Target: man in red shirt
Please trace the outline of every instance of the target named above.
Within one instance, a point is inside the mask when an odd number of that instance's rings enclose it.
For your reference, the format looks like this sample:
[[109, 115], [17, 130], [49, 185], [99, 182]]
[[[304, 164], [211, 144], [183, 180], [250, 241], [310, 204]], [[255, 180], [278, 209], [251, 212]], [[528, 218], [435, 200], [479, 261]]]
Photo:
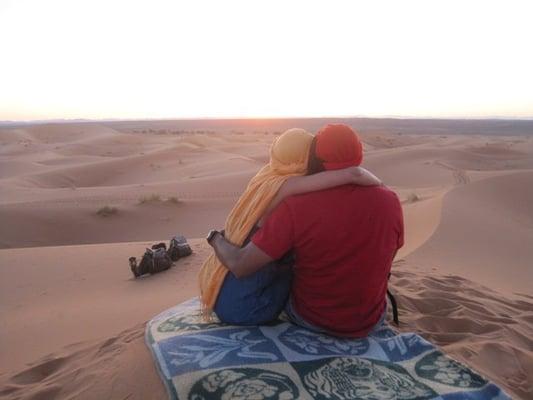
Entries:
[[[249, 244], [240, 249], [227, 241], [219, 234], [212, 234], [209, 241], [222, 263], [238, 277], [253, 273], [270, 261], [280, 258], [292, 249], [295, 255], [294, 277], [287, 312], [293, 321], [308, 328], [340, 336], [355, 337], [365, 336], [382, 320], [386, 307], [386, 296], [388, 277], [394, 256], [403, 243], [403, 220], [401, 206], [396, 194], [384, 186], [367, 186], [345, 185], [330, 189], [290, 197], [281, 203], [271, 214]], [[327, 125], [317, 134], [313, 148], [313, 171], [339, 169], [360, 164], [362, 159], [362, 145], [356, 133], [346, 125]]]

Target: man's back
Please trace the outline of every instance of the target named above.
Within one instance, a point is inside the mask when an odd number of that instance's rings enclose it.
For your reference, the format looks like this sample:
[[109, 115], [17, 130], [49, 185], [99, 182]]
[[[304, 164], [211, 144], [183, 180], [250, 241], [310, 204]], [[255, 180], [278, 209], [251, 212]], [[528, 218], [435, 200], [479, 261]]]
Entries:
[[[277, 257], [280, 251], [286, 251], [289, 243], [296, 253], [296, 264], [291, 298], [296, 310], [306, 321], [340, 335], [355, 336], [365, 336], [378, 321], [384, 309], [388, 275], [395, 252], [403, 243], [403, 224], [401, 207], [396, 194], [384, 187], [367, 187], [347, 185], [327, 190], [291, 197], [279, 206], [253, 241], [269, 255]], [[285, 224], [282, 230], [280, 224]]]

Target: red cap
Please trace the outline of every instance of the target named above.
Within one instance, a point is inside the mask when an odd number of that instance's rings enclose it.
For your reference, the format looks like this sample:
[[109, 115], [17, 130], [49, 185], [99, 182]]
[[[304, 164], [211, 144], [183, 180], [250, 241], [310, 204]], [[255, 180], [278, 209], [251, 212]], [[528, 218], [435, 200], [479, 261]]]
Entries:
[[325, 170], [332, 170], [341, 169], [353, 166], [357, 166], [361, 164], [363, 155], [362, 144], [357, 134], [352, 128], [347, 125], [341, 124], [329, 124], [319, 130], [316, 136], [316, 155], [323, 163]]

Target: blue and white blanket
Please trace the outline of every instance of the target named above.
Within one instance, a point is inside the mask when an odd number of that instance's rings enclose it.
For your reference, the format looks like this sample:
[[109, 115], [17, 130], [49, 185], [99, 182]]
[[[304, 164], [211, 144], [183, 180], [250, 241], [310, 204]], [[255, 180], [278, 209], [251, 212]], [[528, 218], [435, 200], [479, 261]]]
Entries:
[[413, 333], [399, 334], [386, 326], [364, 339], [343, 339], [315, 333], [281, 320], [269, 326], [241, 327], [203, 322], [200, 316], [198, 299], [193, 299], [168, 310], [152, 319], [147, 325], [146, 340], [171, 399], [190, 400], [217, 399], [227, 400], [300, 399], [407, 399], [411, 400], [434, 399], [456, 400], [461, 399], [510, 399], [503, 391], [468, 368], [444, 355], [430, 343]]

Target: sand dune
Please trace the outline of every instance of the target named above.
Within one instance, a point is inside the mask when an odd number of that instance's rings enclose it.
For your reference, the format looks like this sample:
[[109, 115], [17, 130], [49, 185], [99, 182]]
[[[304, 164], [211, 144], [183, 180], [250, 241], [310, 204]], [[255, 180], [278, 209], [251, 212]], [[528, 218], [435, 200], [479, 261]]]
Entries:
[[254, 170], [257, 164], [254, 160], [246, 159], [242, 157], [231, 157], [214, 154], [205, 162], [201, 164], [197, 162], [190, 163], [185, 159], [180, 151], [166, 151], [152, 154], [118, 159], [68, 167], [58, 168], [51, 171], [39, 174], [25, 176], [24, 180], [28, 183], [40, 188], [87, 187], [131, 185], [139, 182], [148, 183], [166, 181], [175, 181], [184, 178], [198, 177], [217, 173], [220, 163], [224, 161], [227, 173], [241, 171], [251, 166]]
[[44, 143], [53, 143], [76, 142], [86, 140], [93, 140], [100, 137], [107, 137], [117, 135], [120, 133], [113, 128], [97, 123], [93, 124], [75, 123], [67, 124], [42, 124], [32, 125], [23, 128], [15, 129], [15, 132], [25, 138], [30, 138], [36, 141]]
[[402, 312], [401, 319], [404, 324], [402, 330], [420, 332], [425, 338], [442, 347], [448, 354], [473, 367], [478, 371], [506, 388], [513, 397], [526, 399], [533, 397], [533, 339], [533, 296], [508, 297], [487, 287], [456, 275], [443, 275], [435, 268], [429, 272], [426, 265], [419, 266], [409, 261], [396, 266], [391, 287], [399, 294]]
[[[162, 309], [195, 295], [196, 289], [194, 278], [199, 265], [208, 252], [203, 240], [194, 240], [190, 242], [195, 255], [178, 261], [173, 268], [163, 274], [134, 281], [127, 261], [130, 256], [140, 257], [150, 242], [0, 250], [2, 282], [0, 291], [3, 328], [0, 333], [1, 350], [0, 371], [4, 372], [13, 368], [20, 368], [26, 363], [61, 348], [66, 343], [74, 343], [108, 337], [147, 319]], [[7, 279], [14, 264], [19, 272]], [[39, 342], [34, 342], [35, 333], [39, 331]], [[17, 343], [25, 343], [20, 348]]]
[[[164, 391], [143, 341], [143, 324], [156, 313], [196, 294], [195, 276], [208, 250], [202, 239], [193, 240], [195, 254], [165, 273], [136, 281], [131, 278], [126, 258], [141, 255], [145, 246], [178, 233], [199, 239], [212, 227], [221, 227], [231, 207], [252, 176], [268, 161], [270, 143], [285, 127], [300, 126], [315, 130], [323, 120], [208, 121], [153, 121], [52, 124], [0, 127], [0, 324], [0, 396], [10, 399], [92, 398], [164, 398]], [[391, 120], [359, 120], [366, 151], [364, 163], [398, 193], [405, 213], [406, 244], [398, 255], [391, 283], [400, 303], [402, 330], [415, 330], [496, 382], [517, 398], [533, 398], [533, 292], [530, 287], [533, 280], [533, 143], [532, 136], [503, 136], [505, 129], [522, 134], [532, 125], [489, 122], [400, 121], [395, 126]], [[105, 205], [117, 209], [105, 217], [96, 213]]]
[[[371, 153], [365, 156], [364, 165], [377, 174], [382, 178], [387, 185], [411, 188], [431, 187], [436, 185], [440, 185], [444, 186], [454, 184], [453, 175], [448, 169], [443, 167], [438, 161], [445, 158], [449, 150], [441, 150], [434, 148], [426, 148], [422, 147], [417, 149], [395, 149], [384, 152]], [[419, 172], [423, 170], [423, 175]]]
[[441, 216], [442, 201], [446, 191], [442, 190], [436, 190], [419, 191], [413, 198], [414, 192], [404, 193], [403, 209], [405, 224], [405, 241], [404, 246], [398, 252], [397, 258], [402, 258], [416, 250], [426, 242], [433, 234], [439, 225]]
[[[141, 399], [166, 397], [143, 339], [144, 323], [157, 312], [195, 295], [196, 287], [193, 283], [202, 260], [207, 256], [208, 249], [203, 240], [193, 240], [194, 256], [178, 261], [171, 270], [158, 275], [137, 280], [132, 279], [126, 260], [129, 255], [140, 254], [150, 242], [0, 250], [1, 270], [1, 309], [5, 328], [0, 333], [3, 345], [0, 360], [0, 394], [10, 399], [30, 398], [34, 399], [69, 398], [99, 399], [103, 397]], [[402, 330], [418, 332], [456, 358], [467, 363], [503, 386], [512, 394], [521, 398], [531, 398], [533, 314], [533, 296], [509, 297], [457, 275], [445, 275], [435, 270], [428, 274], [425, 268], [400, 260], [395, 266], [391, 286], [398, 299], [401, 312]], [[15, 262], [19, 267], [19, 273], [5, 280]], [[39, 342], [34, 340], [37, 331]]]
[[131, 205], [117, 205], [117, 213], [106, 217], [97, 215], [97, 212], [105, 203], [98, 206], [98, 201], [89, 201], [75, 205], [70, 204], [36, 207], [32, 204], [25, 206], [8, 206], [0, 207], [0, 218], [4, 222], [0, 228], [0, 246], [5, 248], [26, 247], [87, 243], [106, 243], [119, 241], [146, 240], [156, 237], [170, 237], [179, 233], [192, 237], [204, 237], [206, 225], [217, 227], [223, 226], [226, 214], [238, 197], [236, 193], [221, 193], [221, 197], [214, 200], [187, 200], [184, 205], [167, 200]]
[[45, 400], [57, 398], [110, 399], [165, 399], [167, 395], [158, 375], [152, 366], [153, 360], [146, 348], [144, 337], [144, 323], [140, 323], [107, 339], [74, 344], [42, 359], [13, 376], [3, 384], [0, 394], [3, 398], [14, 399], [27, 398], [37, 400]]
[[533, 172], [522, 172], [514, 174], [490, 178], [459, 187], [445, 196], [441, 222], [432, 238], [408, 258], [409, 259], [445, 270], [502, 290], [513, 292], [531, 293], [531, 282], [533, 282], [532, 256], [533, 230]]

